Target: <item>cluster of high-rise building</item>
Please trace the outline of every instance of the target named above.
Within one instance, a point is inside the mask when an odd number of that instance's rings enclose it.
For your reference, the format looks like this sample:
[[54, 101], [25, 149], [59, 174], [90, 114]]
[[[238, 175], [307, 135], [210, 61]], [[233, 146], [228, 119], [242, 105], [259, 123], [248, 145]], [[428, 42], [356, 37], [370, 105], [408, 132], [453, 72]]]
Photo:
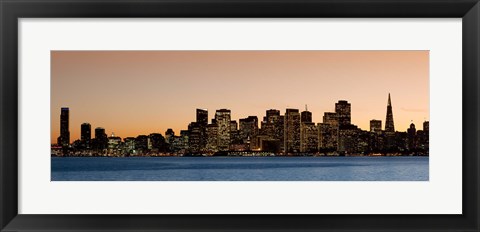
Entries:
[[69, 119], [69, 108], [61, 108], [60, 125], [60, 134], [56, 145], [52, 145], [52, 154], [59, 155], [118, 156], [153, 155], [222, 155], [239, 154], [248, 155], [255, 154], [288, 155], [428, 155], [429, 141], [429, 121], [424, 121], [422, 130], [417, 130], [413, 122], [406, 132], [395, 131], [390, 93], [388, 97], [385, 127], [382, 131], [382, 121], [374, 119], [370, 121], [370, 131], [362, 130], [351, 123], [351, 104], [343, 99], [335, 103], [335, 112], [325, 112], [321, 123], [315, 124], [312, 120], [312, 112], [308, 111], [307, 107], [301, 112], [297, 109], [288, 108], [283, 115], [276, 109], [269, 109], [261, 121], [255, 116], [250, 116], [237, 120], [232, 120], [230, 109], [222, 109], [216, 110], [214, 118], [209, 122], [208, 109], [196, 109], [196, 121], [188, 124], [188, 130], [181, 130], [178, 136], [172, 129], [168, 129], [165, 134], [155, 133], [133, 137], [121, 138], [114, 135], [108, 136], [103, 128], [97, 127], [94, 132], [94, 138], [91, 137], [91, 126], [88, 122], [81, 124], [81, 137], [70, 145]]

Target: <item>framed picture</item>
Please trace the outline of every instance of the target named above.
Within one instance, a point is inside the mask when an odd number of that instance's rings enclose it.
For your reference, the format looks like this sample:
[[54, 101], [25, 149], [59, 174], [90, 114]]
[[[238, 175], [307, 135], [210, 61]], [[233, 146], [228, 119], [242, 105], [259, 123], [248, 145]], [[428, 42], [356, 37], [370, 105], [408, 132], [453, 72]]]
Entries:
[[479, 114], [479, 1], [324, 1], [163, 1], [52, 1], [33, 1], [1, 1], [1, 121], [0, 153], [1, 177], [1, 231], [211, 231], [444, 231], [479, 231]]

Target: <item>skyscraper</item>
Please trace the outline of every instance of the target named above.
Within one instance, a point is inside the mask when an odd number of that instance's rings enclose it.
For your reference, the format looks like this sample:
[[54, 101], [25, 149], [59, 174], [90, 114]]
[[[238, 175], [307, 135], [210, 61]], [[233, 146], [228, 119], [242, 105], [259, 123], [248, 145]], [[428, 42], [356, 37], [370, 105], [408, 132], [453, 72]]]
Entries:
[[395, 132], [393, 116], [392, 106], [391, 101], [390, 93], [389, 92], [388, 99], [387, 108], [386, 119], [385, 128], [385, 132]]
[[196, 122], [201, 126], [206, 126], [208, 123], [208, 110], [204, 109], [196, 109]]
[[318, 148], [318, 140], [319, 136], [318, 131], [318, 127], [312, 122], [301, 122], [301, 128], [300, 151], [303, 152], [316, 152]]
[[339, 102], [335, 104], [335, 111], [337, 114], [339, 124], [340, 128], [341, 126], [350, 125], [351, 123], [351, 104], [349, 103], [345, 100], [344, 100], [337, 101]]
[[252, 149], [257, 148], [256, 137], [258, 134], [258, 120], [257, 116], [249, 116], [246, 118], [240, 119], [239, 122], [239, 131], [240, 137], [243, 141], [244, 144], [250, 143], [250, 149]]
[[306, 107], [305, 111], [301, 112], [301, 121], [302, 123], [305, 122], [311, 123], [312, 121], [312, 113], [306, 109], [308, 108]]
[[60, 138], [59, 140], [61, 144], [58, 145], [61, 145], [62, 147], [66, 147], [69, 146], [70, 142], [69, 120], [69, 108], [67, 107], [63, 107], [61, 108], [60, 123]]
[[207, 140], [206, 145], [206, 150], [209, 152], [214, 152], [218, 151], [218, 128], [217, 124], [208, 124], [206, 128], [206, 136]]
[[81, 142], [83, 147], [86, 148], [90, 148], [91, 144], [91, 125], [88, 123], [84, 123], [82, 124], [81, 125]]
[[300, 114], [298, 109], [286, 109], [286, 111], [284, 121], [284, 149], [285, 153], [295, 153], [300, 151]]
[[231, 115], [231, 111], [227, 109], [220, 109], [216, 111], [215, 118], [216, 123], [218, 127], [218, 149], [221, 151], [225, 151], [229, 150], [230, 140], [230, 129]]
[[407, 129], [407, 135], [408, 133], [407, 142], [408, 140], [407, 147], [411, 151], [413, 151], [416, 147], [416, 129], [414, 124], [412, 123], [411, 122], [409, 129]]
[[105, 129], [100, 127], [97, 127], [95, 130], [95, 140], [96, 146], [94, 146], [98, 149], [106, 149], [108, 144], [108, 140], [107, 136], [105, 132]]
[[199, 138], [199, 145], [198, 143], [199, 149], [204, 149], [206, 145], [206, 127], [208, 124], [208, 110], [206, 109], [196, 109], [196, 124], [199, 128], [199, 133], [200, 131]]

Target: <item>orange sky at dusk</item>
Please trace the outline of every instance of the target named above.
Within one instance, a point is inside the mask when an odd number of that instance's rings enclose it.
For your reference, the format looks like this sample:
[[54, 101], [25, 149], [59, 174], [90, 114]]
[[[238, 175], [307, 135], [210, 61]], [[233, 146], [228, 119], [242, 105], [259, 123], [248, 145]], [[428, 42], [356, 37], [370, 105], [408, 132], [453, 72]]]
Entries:
[[92, 138], [96, 127], [104, 127], [109, 136], [112, 132], [121, 138], [157, 132], [163, 134], [170, 127], [177, 134], [195, 119], [195, 108], [205, 108], [209, 110], [209, 122], [214, 115], [216, 109], [227, 108], [232, 111], [232, 121], [252, 115], [257, 116], [261, 121], [267, 109], [279, 109], [283, 115], [286, 108], [296, 108], [302, 111], [307, 104], [315, 123], [322, 122], [323, 112], [334, 112], [335, 103], [339, 100], [348, 100], [352, 105], [352, 123], [365, 130], [369, 130], [369, 120], [380, 119], [384, 129], [388, 93], [391, 93], [395, 126], [396, 131], [406, 131], [411, 121], [421, 130], [423, 120], [429, 120], [429, 51], [424, 51], [51, 51], [51, 141], [55, 144], [60, 131], [60, 107], [69, 107], [71, 142], [80, 138], [80, 124], [88, 121], [92, 126]]

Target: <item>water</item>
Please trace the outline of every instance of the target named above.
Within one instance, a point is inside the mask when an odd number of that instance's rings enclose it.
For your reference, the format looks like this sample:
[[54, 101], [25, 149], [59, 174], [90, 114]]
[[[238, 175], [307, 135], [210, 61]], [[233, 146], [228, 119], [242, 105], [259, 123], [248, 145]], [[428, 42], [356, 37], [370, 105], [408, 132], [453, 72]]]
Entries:
[[80, 157], [57, 158], [52, 156], [51, 161], [52, 166], [51, 181], [429, 181], [429, 157], [423, 157], [132, 157], [126, 158]]

